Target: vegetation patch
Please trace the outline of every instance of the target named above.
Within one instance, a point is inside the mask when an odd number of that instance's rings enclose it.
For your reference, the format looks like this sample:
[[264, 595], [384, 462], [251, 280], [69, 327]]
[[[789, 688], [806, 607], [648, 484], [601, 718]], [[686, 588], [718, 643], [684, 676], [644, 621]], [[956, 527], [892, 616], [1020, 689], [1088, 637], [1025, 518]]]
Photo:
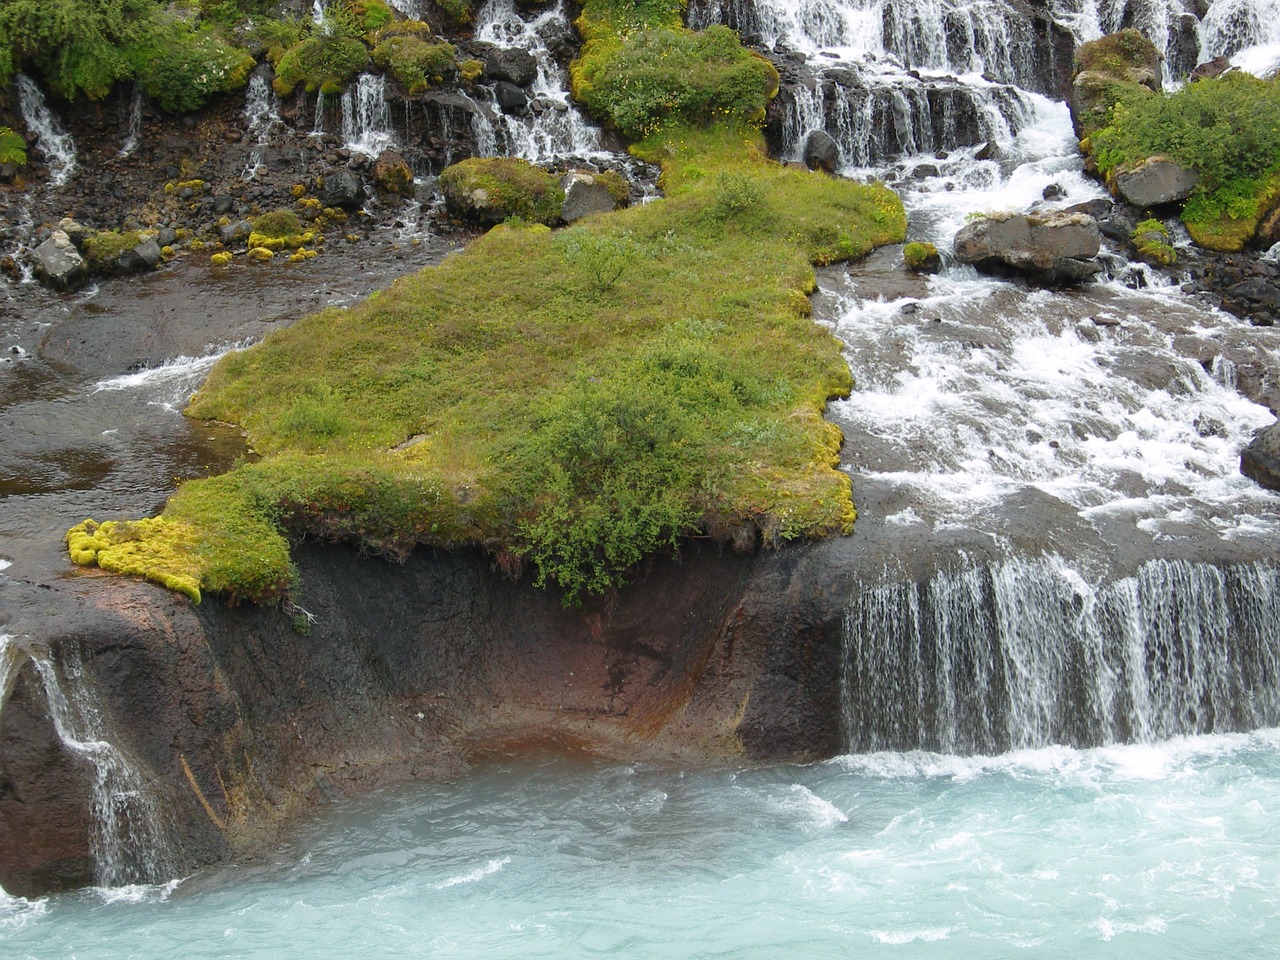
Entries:
[[254, 220], [247, 244], [252, 249], [264, 249], [270, 251], [300, 248], [316, 240], [315, 231], [305, 229], [297, 213], [290, 209], [285, 209], [263, 214]]
[[1171, 94], [1125, 94], [1111, 109], [1106, 126], [1093, 133], [1089, 144], [1100, 171], [1105, 174], [1121, 166], [1162, 153], [1198, 172], [1202, 181], [1184, 207], [1183, 219], [1196, 242], [1211, 249], [1238, 250], [1252, 237], [1261, 218], [1273, 208], [1280, 193], [1280, 85], [1234, 71], [1217, 78], [1194, 82]]
[[765, 107], [778, 90], [779, 76], [769, 61], [742, 47], [735, 32], [717, 24], [698, 34], [682, 26], [680, 5], [668, 3], [631, 4], [601, 0], [589, 0], [576, 23], [585, 40], [580, 56], [570, 68], [574, 94], [597, 117], [611, 121], [625, 135], [636, 140], [670, 125], [725, 123], [758, 124], [763, 120]]
[[85, 254], [94, 270], [105, 270], [119, 257], [138, 247], [142, 240], [141, 234], [133, 231], [102, 231], [87, 235], [85, 242]]
[[[484, 546], [512, 571], [530, 564], [539, 583], [557, 585], [570, 603], [625, 582], [642, 558], [690, 536], [710, 536], [744, 545], [847, 532], [855, 519], [848, 478], [837, 469], [840, 432], [821, 418], [825, 402], [850, 390], [850, 376], [837, 342], [808, 318], [813, 263], [859, 255], [905, 234], [903, 209], [889, 190], [781, 167], [766, 160], [760, 134], [743, 128], [681, 131], [645, 142], [643, 152], [665, 164], [668, 199], [598, 218], [559, 236], [543, 228], [500, 226], [459, 254], [352, 308], [324, 310], [219, 363], [187, 413], [240, 424], [263, 459], [218, 477], [183, 484], [162, 517], [194, 528], [192, 546], [174, 540], [169, 563], [198, 576], [201, 589], [261, 600], [280, 594], [293, 583], [286, 540], [303, 536], [354, 541], [377, 553], [400, 558], [417, 544]], [[725, 204], [723, 173], [744, 178], [749, 204]]]
[[10, 128], [6, 126], [0, 126], [0, 163], [5, 163], [17, 166], [25, 166], [27, 162], [26, 143], [22, 137]]
[[218, 28], [196, 28], [179, 15], [158, 17], [151, 21], [130, 54], [136, 74], [147, 95], [163, 109], [173, 112], [185, 112], [197, 109], [211, 96], [244, 87], [255, 64], [254, 58], [245, 51], [229, 42]]
[[939, 252], [934, 244], [925, 242], [913, 242], [904, 244], [903, 251], [904, 262], [908, 269], [915, 271], [924, 271], [935, 268], [939, 261]]
[[492, 223], [513, 217], [532, 223], [550, 224], [559, 221], [564, 195], [558, 177], [520, 158], [470, 158], [446, 168], [440, 176], [440, 187], [452, 209], [460, 213], [473, 214]]
[[1149, 219], [1138, 223], [1130, 238], [1140, 259], [1157, 266], [1171, 266], [1177, 261], [1177, 254], [1170, 241], [1170, 237], [1164, 224], [1158, 220]]
[[374, 63], [387, 72], [412, 96], [424, 91], [431, 85], [440, 83], [444, 77], [457, 73], [456, 50], [451, 44], [430, 42], [417, 35], [396, 33], [382, 39], [373, 49], [372, 56]]

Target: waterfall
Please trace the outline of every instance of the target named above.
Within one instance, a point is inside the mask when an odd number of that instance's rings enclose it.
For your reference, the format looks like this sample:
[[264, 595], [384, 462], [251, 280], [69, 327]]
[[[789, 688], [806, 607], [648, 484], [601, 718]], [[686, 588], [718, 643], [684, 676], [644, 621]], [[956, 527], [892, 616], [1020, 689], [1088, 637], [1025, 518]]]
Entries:
[[106, 739], [106, 722], [86, 674], [80, 652], [64, 646], [56, 665], [46, 654], [32, 654], [32, 659], [44, 685], [49, 713], [58, 736], [66, 748], [89, 763], [94, 770], [91, 805], [94, 830], [90, 839], [98, 885], [115, 888], [126, 884], [163, 882], [174, 876], [178, 860], [162, 823], [161, 810], [141, 774], [126, 756]]
[[129, 156], [136, 150], [140, 143], [143, 105], [144, 105], [145, 95], [141, 84], [135, 82], [131, 101], [129, 125], [126, 138], [118, 154], [121, 158]]
[[265, 146], [269, 143], [273, 127], [282, 122], [278, 112], [278, 102], [268, 83], [261, 75], [255, 74], [250, 80], [246, 93], [246, 101], [243, 113], [249, 135], [256, 139], [242, 175], [243, 179], [250, 180], [255, 179], [262, 165]]
[[852, 751], [923, 749], [954, 753], [989, 753], [1054, 744], [1084, 746], [1256, 729], [1280, 724], [1280, 620], [1274, 613], [1280, 598], [1280, 569], [1252, 563], [1223, 568], [1180, 561], [1153, 561], [1134, 576], [1093, 586], [1061, 558], [1037, 560], [1016, 560], [939, 575], [923, 583], [887, 582], [862, 591], [847, 609], [844, 680], [846, 746]]
[[342, 135], [347, 149], [375, 157], [396, 143], [392, 129], [390, 111], [385, 99], [385, 80], [381, 75], [361, 74], [355, 86], [348, 85], [342, 95]]
[[44, 153], [49, 167], [51, 186], [64, 185], [76, 169], [75, 142], [48, 108], [44, 96], [35, 82], [25, 74], [17, 73], [15, 80], [19, 95], [19, 109], [29, 130], [36, 136], [39, 149]]
[[312, 5], [312, 19], [314, 24], [319, 27], [324, 26], [325, 14], [325, 5], [324, 0], [313, 0]]
[[[587, 121], [567, 93], [568, 79], [555, 61], [544, 35], [568, 29], [568, 19], [563, 10], [563, 0], [526, 21], [512, 0], [487, 0], [476, 14], [475, 38], [505, 48], [522, 48], [533, 56], [537, 65], [537, 75], [532, 85], [529, 116], [511, 116], [494, 107], [502, 134], [506, 153], [536, 162], [595, 155], [602, 152], [599, 128]], [[479, 155], [489, 155], [482, 146]], [[476, 126], [477, 138], [482, 131]]]

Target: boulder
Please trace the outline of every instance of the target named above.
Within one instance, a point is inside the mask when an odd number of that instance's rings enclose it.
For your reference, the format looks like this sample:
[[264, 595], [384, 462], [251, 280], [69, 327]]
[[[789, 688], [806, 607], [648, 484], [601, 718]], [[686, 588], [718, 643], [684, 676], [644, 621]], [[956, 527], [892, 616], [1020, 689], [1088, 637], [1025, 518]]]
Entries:
[[1167, 157], [1155, 156], [1118, 170], [1112, 175], [1115, 192], [1128, 203], [1141, 208], [1149, 208], [1186, 200], [1199, 182], [1199, 175], [1193, 170]]
[[62, 230], [56, 230], [34, 250], [36, 276], [44, 284], [58, 290], [74, 290], [84, 285], [88, 278], [85, 261], [66, 232]]
[[367, 194], [359, 179], [350, 170], [342, 170], [325, 177], [320, 199], [326, 206], [350, 211], [358, 209], [364, 204]]
[[803, 156], [806, 166], [812, 170], [821, 170], [828, 173], [834, 173], [839, 164], [840, 152], [838, 144], [829, 134], [821, 130], [814, 130], [809, 135], [805, 143]]
[[523, 87], [532, 83], [537, 75], [537, 61], [528, 51], [517, 48], [506, 49], [495, 48], [485, 53], [484, 62], [486, 75], [491, 79], [506, 81]]
[[226, 246], [231, 246], [247, 240], [252, 231], [252, 224], [246, 220], [238, 220], [218, 227], [219, 240]]
[[377, 186], [382, 190], [411, 199], [414, 195], [414, 179], [411, 167], [401, 154], [392, 150], [384, 150], [377, 158], [373, 166], [372, 175]]
[[1223, 56], [1217, 56], [1206, 62], [1199, 64], [1190, 74], [1188, 78], [1189, 82], [1197, 82], [1201, 80], [1215, 78], [1230, 70], [1232, 66], [1229, 59]]
[[571, 223], [588, 215], [617, 209], [618, 204], [603, 180], [585, 172], [572, 170], [561, 179], [561, 186], [566, 194], [560, 215], [566, 223]]
[[508, 115], [523, 116], [527, 114], [529, 109], [529, 98], [521, 87], [509, 81], [500, 80], [494, 83], [494, 91], [495, 99], [500, 109]]
[[1037, 215], [1015, 214], [991, 214], [968, 223], [957, 233], [954, 242], [955, 255], [959, 261], [972, 264], [985, 271], [999, 273], [1013, 272], [1039, 283], [1049, 284], [1078, 283], [1097, 274], [1102, 269], [1093, 259], [1100, 249], [1100, 236], [1096, 220], [1084, 214], [1057, 212]]
[[1276, 423], [1260, 431], [1241, 454], [1241, 473], [1268, 489], [1280, 491], [1280, 420]]

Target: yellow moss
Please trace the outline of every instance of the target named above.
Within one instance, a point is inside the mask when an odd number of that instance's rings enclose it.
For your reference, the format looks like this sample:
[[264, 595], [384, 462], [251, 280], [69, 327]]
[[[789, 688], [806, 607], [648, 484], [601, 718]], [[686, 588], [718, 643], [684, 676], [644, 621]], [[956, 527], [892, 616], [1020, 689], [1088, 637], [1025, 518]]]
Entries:
[[200, 603], [200, 564], [194, 551], [195, 535], [187, 524], [160, 517], [126, 522], [107, 521], [101, 524], [89, 518], [69, 530], [66, 537], [70, 559], [80, 566], [96, 566], [105, 571], [141, 577], [187, 596], [196, 603]]
[[260, 248], [275, 251], [286, 249], [296, 249], [316, 240], [316, 235], [313, 230], [302, 233], [281, 237], [275, 237], [256, 232], [250, 234], [248, 243], [251, 248]]
[[232, 256], [231, 252], [220, 252], [212, 255], [210, 259], [211, 264], [218, 267], [225, 266], [231, 262]]
[[258, 262], [268, 262], [272, 260], [274, 256], [274, 252], [270, 249], [263, 247], [251, 247], [248, 251], [246, 255], [251, 261]]
[[304, 196], [306, 192], [306, 188], [304, 184], [299, 183], [293, 185], [291, 188], [291, 193], [293, 197], [300, 198]]

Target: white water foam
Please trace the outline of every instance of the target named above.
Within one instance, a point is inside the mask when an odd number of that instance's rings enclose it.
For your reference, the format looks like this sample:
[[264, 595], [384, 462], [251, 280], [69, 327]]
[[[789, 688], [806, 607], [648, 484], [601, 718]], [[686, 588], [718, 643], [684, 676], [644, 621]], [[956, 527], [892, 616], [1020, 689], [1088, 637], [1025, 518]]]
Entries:
[[364, 73], [360, 75], [354, 85], [348, 84], [342, 94], [342, 132], [345, 148], [374, 157], [395, 145], [396, 137], [392, 128], [390, 109], [385, 98], [385, 79], [382, 75]]
[[145, 94], [141, 83], [135, 82], [131, 103], [129, 124], [125, 140], [118, 154], [119, 157], [127, 157], [137, 150], [141, 139], [141, 131]]
[[[246, 93], [246, 100], [243, 114], [249, 135], [255, 140], [242, 175], [243, 179], [251, 180], [256, 178], [262, 166], [265, 146], [269, 143], [274, 129], [282, 122], [278, 109], [278, 101], [273, 91], [262, 75], [256, 74], [250, 78]], [[322, 102], [322, 93], [317, 101]]]
[[500, 859], [492, 859], [484, 865], [466, 873], [449, 878], [435, 885], [435, 889], [442, 890], [459, 885], [475, 883], [499, 872], [512, 861], [510, 857], [504, 857]]
[[152, 391], [156, 396], [150, 402], [168, 409], [179, 409], [185, 405], [190, 395], [217, 361], [228, 354], [249, 347], [253, 341], [243, 341], [199, 357], [180, 356], [167, 359], [160, 364], [102, 380], [94, 384], [93, 393], [138, 390]]

